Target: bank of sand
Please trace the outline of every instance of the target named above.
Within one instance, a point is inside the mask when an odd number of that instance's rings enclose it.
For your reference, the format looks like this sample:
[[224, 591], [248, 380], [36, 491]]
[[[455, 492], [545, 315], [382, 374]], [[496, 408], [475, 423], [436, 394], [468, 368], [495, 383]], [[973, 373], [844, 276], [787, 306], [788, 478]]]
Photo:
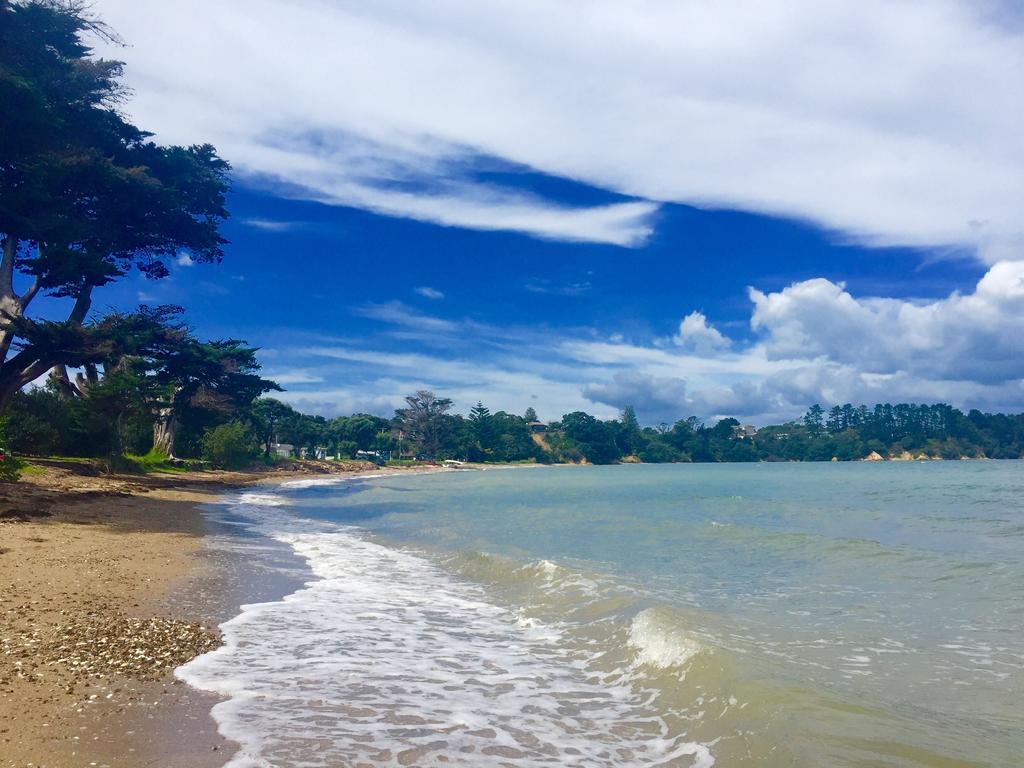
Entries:
[[[78, 766], [201, 768], [224, 765], [234, 749], [218, 735], [209, 711], [215, 700], [174, 680], [173, 668], [217, 645], [218, 596], [197, 600], [193, 583], [209, 593], [216, 592], [217, 577], [209, 560], [200, 556], [205, 523], [198, 506], [235, 486], [297, 478], [296, 472], [260, 473], [205, 472], [138, 476], [90, 476], [81, 465], [50, 463], [14, 485], [0, 484], [0, 766], [59, 768]], [[368, 467], [351, 464], [343, 469], [354, 476]], [[308, 466], [305, 471], [324, 471], [325, 467]]]

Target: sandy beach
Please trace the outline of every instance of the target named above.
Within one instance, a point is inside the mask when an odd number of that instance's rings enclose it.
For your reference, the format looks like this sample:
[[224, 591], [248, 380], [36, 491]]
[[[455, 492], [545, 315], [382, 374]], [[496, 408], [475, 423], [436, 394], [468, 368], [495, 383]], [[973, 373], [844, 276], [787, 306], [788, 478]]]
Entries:
[[[0, 485], [0, 765], [60, 768], [64, 766], [178, 766], [196, 768], [223, 765], [233, 749], [218, 734], [208, 711], [215, 701], [174, 679], [173, 668], [218, 645], [216, 594], [205, 600], [193, 584], [216, 584], [217, 576], [199, 555], [205, 522], [198, 506], [233, 487], [296, 478], [297, 472], [254, 473], [208, 472], [140, 476], [99, 475], [86, 465], [49, 462], [15, 485]], [[366, 465], [344, 465], [347, 474], [356, 475]], [[308, 466], [306, 472], [326, 471], [324, 467]]]

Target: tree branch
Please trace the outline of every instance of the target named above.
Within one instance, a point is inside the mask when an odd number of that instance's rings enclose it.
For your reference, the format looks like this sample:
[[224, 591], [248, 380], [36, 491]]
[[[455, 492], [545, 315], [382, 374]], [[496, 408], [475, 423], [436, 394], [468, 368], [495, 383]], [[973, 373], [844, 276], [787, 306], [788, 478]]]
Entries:
[[37, 276], [27, 291], [18, 300], [23, 313], [28, 305], [35, 297], [38, 293], [41, 287], [41, 278]]
[[13, 288], [13, 280], [15, 263], [18, 247], [18, 239], [12, 236], [8, 236], [3, 239], [3, 251], [2, 260], [0, 260], [0, 299], [8, 297], [12, 299], [16, 298]]
[[79, 387], [72, 383], [69, 376], [65, 365], [59, 364], [52, 368], [50, 374], [51, 379], [55, 382], [58, 388], [65, 397], [80, 397], [82, 393]]

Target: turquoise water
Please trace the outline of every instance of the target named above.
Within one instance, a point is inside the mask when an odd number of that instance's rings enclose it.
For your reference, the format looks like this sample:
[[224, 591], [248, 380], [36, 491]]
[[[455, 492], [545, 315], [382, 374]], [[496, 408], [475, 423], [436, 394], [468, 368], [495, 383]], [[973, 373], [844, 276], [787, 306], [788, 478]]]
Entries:
[[[515, 469], [385, 477], [355, 482], [291, 487], [265, 497], [239, 497], [235, 505], [309, 561], [318, 580], [302, 593], [242, 614], [232, 628], [238, 645], [194, 668], [189, 682], [224, 692], [250, 688], [251, 697], [225, 705], [218, 719], [250, 746], [235, 765], [425, 765], [936, 766], [1018, 766], [1024, 763], [1024, 466], [1017, 462], [860, 463], [856, 464], [647, 465]], [[288, 708], [292, 719], [318, 712], [309, 731], [278, 738]], [[278, 692], [285, 683], [293, 693], [284, 704]], [[359, 700], [355, 716], [339, 706]]]

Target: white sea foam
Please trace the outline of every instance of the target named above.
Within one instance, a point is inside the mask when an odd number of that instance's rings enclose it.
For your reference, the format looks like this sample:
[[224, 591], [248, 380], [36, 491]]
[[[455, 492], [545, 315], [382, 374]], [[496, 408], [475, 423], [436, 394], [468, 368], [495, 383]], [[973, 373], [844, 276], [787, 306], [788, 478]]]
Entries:
[[702, 651], [702, 646], [695, 640], [687, 635], [656, 609], [647, 609], [636, 615], [631, 624], [629, 634], [629, 643], [636, 651], [636, 660], [638, 664], [663, 669], [681, 666]]
[[[178, 675], [193, 686], [228, 697], [213, 709], [222, 734], [242, 745], [229, 768], [351, 765], [580, 766], [712, 766], [714, 761], [707, 747], [674, 732], [649, 704], [650, 697], [623, 676], [620, 682], [601, 681], [589, 671], [590, 660], [559, 641], [559, 631], [489, 602], [482, 588], [453, 576], [427, 559], [374, 543], [349, 527], [300, 519], [280, 508], [287, 498], [249, 493], [235, 497], [235, 509], [259, 531], [289, 545], [308, 562], [316, 580], [280, 601], [245, 606], [240, 615], [223, 625], [225, 646], [178, 669]], [[658, 639], [655, 623], [641, 621], [636, 633], [651, 664], [676, 665], [697, 649]]]
[[284, 501], [280, 496], [268, 493], [250, 492], [244, 492], [238, 496], [238, 502], [245, 505], [256, 506], [284, 506]]

